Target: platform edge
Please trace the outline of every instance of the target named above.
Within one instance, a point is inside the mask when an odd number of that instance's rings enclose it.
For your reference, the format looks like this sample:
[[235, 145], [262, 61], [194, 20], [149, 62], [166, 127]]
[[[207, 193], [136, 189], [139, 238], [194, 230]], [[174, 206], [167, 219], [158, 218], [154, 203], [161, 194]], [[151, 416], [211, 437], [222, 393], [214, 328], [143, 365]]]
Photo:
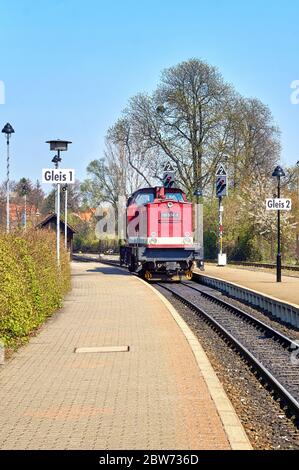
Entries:
[[213, 276], [211, 274], [207, 274], [198, 270], [193, 271], [196, 275], [206, 277], [210, 279], [220, 281], [242, 289], [246, 290], [250, 293], [256, 294], [264, 297], [274, 301], [278, 303], [298, 309], [299, 309], [299, 305], [270, 295], [270, 294], [255, 290], [251, 288], [226, 279]]

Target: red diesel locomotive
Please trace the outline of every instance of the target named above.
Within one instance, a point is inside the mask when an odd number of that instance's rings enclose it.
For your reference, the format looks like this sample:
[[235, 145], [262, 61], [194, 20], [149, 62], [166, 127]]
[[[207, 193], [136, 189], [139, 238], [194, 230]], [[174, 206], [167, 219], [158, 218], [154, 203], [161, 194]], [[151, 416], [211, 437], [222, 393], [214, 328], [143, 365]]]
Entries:
[[166, 279], [179, 280], [183, 278], [191, 279], [193, 267], [196, 261], [201, 266], [203, 266], [201, 251], [195, 244], [193, 238], [193, 212], [192, 203], [188, 202], [185, 194], [181, 189], [175, 188], [156, 187], [139, 189], [130, 196], [127, 202], [127, 237], [125, 246], [121, 248], [120, 259], [121, 265], [127, 265], [130, 271], [138, 273], [148, 279]]

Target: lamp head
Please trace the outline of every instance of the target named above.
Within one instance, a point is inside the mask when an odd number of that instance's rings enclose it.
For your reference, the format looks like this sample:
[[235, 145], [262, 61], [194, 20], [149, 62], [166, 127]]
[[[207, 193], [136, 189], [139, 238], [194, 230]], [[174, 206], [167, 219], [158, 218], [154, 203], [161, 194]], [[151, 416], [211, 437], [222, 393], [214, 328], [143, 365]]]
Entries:
[[282, 166], [277, 166], [274, 170], [272, 174], [273, 177], [275, 177], [279, 178], [285, 176], [285, 174], [282, 168], [280, 167]]
[[201, 197], [203, 194], [202, 189], [198, 188], [194, 191], [193, 195], [199, 197]]
[[9, 135], [15, 132], [13, 128], [10, 123], [7, 123], [2, 130], [2, 133], [6, 133], [4, 134]]
[[73, 142], [64, 140], [57, 139], [55, 140], [50, 140], [45, 142], [50, 144], [50, 150], [57, 151], [64, 151], [68, 150], [68, 144], [70, 144]]

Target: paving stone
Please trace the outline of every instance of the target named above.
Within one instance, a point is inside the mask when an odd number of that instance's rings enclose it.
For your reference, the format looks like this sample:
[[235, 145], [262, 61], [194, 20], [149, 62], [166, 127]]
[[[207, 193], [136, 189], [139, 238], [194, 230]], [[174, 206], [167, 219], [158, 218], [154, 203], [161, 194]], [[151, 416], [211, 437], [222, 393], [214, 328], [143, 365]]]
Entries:
[[[94, 263], [74, 263], [72, 267], [73, 275], [73, 289], [67, 297], [63, 308], [54, 315], [35, 338], [0, 369], [0, 448], [5, 449], [168, 449], [229, 449], [230, 445], [215, 407], [190, 347], [185, 337], [165, 306], [157, 296], [137, 279], [117, 269]], [[119, 352], [74, 354], [75, 348], [122, 346], [130, 345], [130, 352]]]

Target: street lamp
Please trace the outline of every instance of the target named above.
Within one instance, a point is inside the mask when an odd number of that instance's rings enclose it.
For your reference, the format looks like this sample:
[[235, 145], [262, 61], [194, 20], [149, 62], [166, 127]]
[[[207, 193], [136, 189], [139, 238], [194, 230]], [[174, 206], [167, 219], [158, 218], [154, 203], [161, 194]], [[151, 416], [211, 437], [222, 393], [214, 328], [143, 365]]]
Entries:
[[[280, 210], [278, 210], [277, 213], [277, 277], [277, 282], [281, 282], [281, 247], [280, 226]], [[278, 200], [280, 197], [280, 178], [284, 176], [285, 176], [285, 174], [283, 170], [280, 166], [277, 166], [272, 174], [272, 176], [277, 178], [277, 194]]]
[[64, 212], [65, 216], [65, 248], [67, 251], [67, 213], [68, 195], [68, 186], [66, 183], [62, 188], [63, 193], [64, 191], [65, 199], [65, 208]]
[[[70, 141], [57, 139], [55, 140], [50, 140], [45, 143], [50, 144], [50, 150], [57, 152], [57, 153], [51, 161], [55, 164], [55, 168], [58, 169], [58, 166], [61, 161], [60, 152], [68, 150], [68, 144], [73, 143]], [[57, 200], [56, 209], [56, 218], [57, 222], [56, 227], [56, 249], [57, 263], [60, 267], [60, 183], [57, 183], [57, 189], [56, 202]]]
[[56, 151], [58, 152], [58, 156], [60, 156], [60, 151], [67, 151], [68, 149], [68, 144], [69, 144], [73, 143], [70, 141], [66, 141], [58, 139], [54, 140], [46, 141], [46, 143], [50, 144], [50, 150], [52, 151]]
[[10, 230], [10, 202], [9, 173], [10, 168], [9, 155], [9, 146], [11, 134], [15, 132], [13, 128], [10, 123], [7, 123], [2, 130], [2, 133], [6, 134], [7, 150], [7, 172], [6, 193], [7, 200], [6, 207], [6, 230], [8, 234]]

